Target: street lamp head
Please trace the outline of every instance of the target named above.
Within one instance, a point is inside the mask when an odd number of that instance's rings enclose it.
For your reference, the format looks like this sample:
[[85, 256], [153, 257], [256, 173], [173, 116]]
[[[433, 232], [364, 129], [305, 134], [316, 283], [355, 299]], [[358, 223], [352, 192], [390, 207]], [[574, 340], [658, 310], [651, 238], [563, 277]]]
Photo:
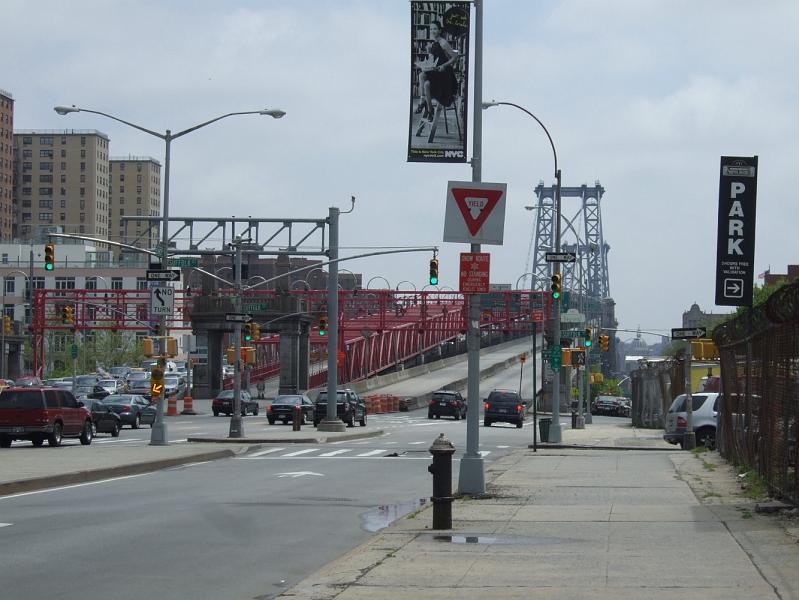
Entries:
[[279, 109], [263, 109], [257, 114], [270, 116], [276, 119], [283, 118], [286, 114], [286, 112]]
[[499, 103], [492, 99], [489, 103], [489, 101], [483, 101], [481, 105], [483, 110], [499, 105]]
[[81, 109], [73, 105], [73, 106], [69, 107], [65, 106], [54, 106], [54, 111], [60, 115], [64, 115], [75, 112], [80, 112]]

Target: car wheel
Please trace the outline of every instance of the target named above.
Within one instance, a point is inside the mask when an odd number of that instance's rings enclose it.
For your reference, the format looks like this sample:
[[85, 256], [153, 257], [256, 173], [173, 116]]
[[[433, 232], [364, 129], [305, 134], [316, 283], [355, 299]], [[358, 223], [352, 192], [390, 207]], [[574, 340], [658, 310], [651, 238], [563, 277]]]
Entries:
[[[32, 437], [32, 443], [34, 447], [42, 447], [44, 442], [44, 437], [40, 435], [39, 435]], [[9, 441], [9, 447], [10, 445], [10, 439]]]
[[316, 420], [315, 419], [313, 423], [314, 427], [317, 427], [319, 423], [320, 422]]
[[217, 410], [213, 410], [213, 415], [214, 417], [218, 417], [219, 415], [219, 411]]
[[489, 419], [484, 419], [484, 427], [490, 427], [492, 423]]
[[440, 414], [435, 414], [435, 419], [439, 419], [440, 418]]
[[11, 446], [12, 440], [10, 437], [3, 435], [4, 436], [0, 436], [0, 448], [8, 448]]
[[134, 429], [138, 429], [140, 428], [141, 420], [140, 415], [137, 414], [131, 427]]
[[48, 445], [52, 447], [56, 447], [61, 445], [62, 437], [62, 425], [59, 423], [55, 423], [52, 433], [48, 434]]
[[433, 419], [434, 417], [432, 413], [428, 413], [428, 417], [426, 418], [430, 419]]
[[120, 426], [118, 422], [114, 422], [114, 425], [110, 433], [112, 437], [119, 437], [120, 433]]
[[701, 447], [705, 447], [711, 449], [715, 449], [715, 430], [711, 428], [700, 428], [696, 433], [696, 442], [697, 446]]
[[354, 427], [354, 415], [351, 411], [347, 421], [346, 422], [347, 427]]
[[84, 425], [83, 430], [79, 438], [82, 445], [90, 445], [93, 439], [93, 435], [94, 431], [91, 421], [86, 421]]
[[460, 413], [457, 409], [454, 415], [454, 419], [456, 420], [460, 420]]
[[516, 423], [516, 427], [518, 428], [522, 428], [523, 426], [523, 420], [521, 419]]
[[367, 423], [367, 415], [365, 411], [364, 411], [362, 415], [362, 417], [359, 423], [360, 423], [360, 426], [365, 427]]
[[253, 416], [257, 416], [259, 413], [259, 406], [256, 405], [252, 412]]
[[275, 423], [275, 419], [273, 418], [268, 418], [268, 422], [270, 425], [274, 425]]

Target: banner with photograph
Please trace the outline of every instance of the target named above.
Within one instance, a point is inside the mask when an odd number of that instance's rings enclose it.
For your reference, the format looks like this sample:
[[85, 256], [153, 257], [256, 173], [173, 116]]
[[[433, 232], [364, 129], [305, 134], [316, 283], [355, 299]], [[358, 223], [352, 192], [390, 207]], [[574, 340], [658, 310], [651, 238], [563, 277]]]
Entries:
[[467, 136], [470, 5], [465, 2], [431, 2], [411, 1], [411, 73], [409, 125], [408, 162], [467, 162]]

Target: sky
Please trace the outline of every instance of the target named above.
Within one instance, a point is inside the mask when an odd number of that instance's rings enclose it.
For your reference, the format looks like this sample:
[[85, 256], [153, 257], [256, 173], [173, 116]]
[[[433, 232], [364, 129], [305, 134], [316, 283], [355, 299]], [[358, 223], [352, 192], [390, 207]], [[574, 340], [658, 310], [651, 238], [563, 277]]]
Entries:
[[[442, 242], [447, 181], [471, 181], [470, 164], [423, 164], [406, 162], [410, 79], [410, 3], [405, 0], [52, 1], [4, 0], [0, 34], [4, 58], [0, 86], [15, 98], [15, 129], [97, 129], [109, 135], [111, 156], [144, 155], [163, 161], [163, 141], [102, 117], [84, 113], [58, 116], [52, 106], [66, 104], [103, 111], [156, 131], [180, 131], [224, 113], [271, 107], [287, 111], [283, 120], [253, 115], [229, 118], [172, 142], [170, 215], [202, 217], [325, 218], [331, 205], [347, 210], [354, 195], [356, 210], [340, 218], [341, 256], [384, 247], [439, 246], [441, 286], [458, 287], [458, 259], [469, 245]], [[483, 98], [520, 104], [546, 124], [556, 147], [564, 186], [600, 183], [605, 189], [601, 211], [610, 282], [620, 328], [670, 333], [693, 303], [715, 314], [733, 309], [714, 305], [720, 156], [759, 156], [755, 270], [779, 273], [797, 261], [795, 175], [799, 154], [798, 2], [790, 0], [743, 1], [739, 0], [484, 0]], [[482, 181], [507, 183], [504, 245], [482, 247], [491, 254], [491, 282], [515, 284], [525, 271], [536, 214], [523, 208], [534, 203], [537, 183], [554, 184], [553, 155], [544, 131], [524, 113], [507, 106], [483, 111]], [[375, 287], [421, 288], [427, 282], [429, 253], [405, 253], [341, 263]], [[577, 200], [563, 199], [564, 216], [578, 213]]]

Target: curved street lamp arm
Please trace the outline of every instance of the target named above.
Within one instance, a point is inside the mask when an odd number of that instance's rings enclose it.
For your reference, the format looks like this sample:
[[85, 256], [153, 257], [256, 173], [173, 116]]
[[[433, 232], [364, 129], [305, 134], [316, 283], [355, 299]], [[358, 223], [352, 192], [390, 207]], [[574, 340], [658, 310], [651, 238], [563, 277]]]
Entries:
[[264, 111], [239, 111], [225, 114], [214, 118], [184, 130], [174, 134], [169, 135], [170, 139], [175, 139], [191, 132], [228, 117], [237, 115], [260, 114]]
[[492, 101], [483, 103], [483, 108], [487, 108], [496, 105], [505, 105], [514, 107], [524, 112], [538, 123], [544, 131], [548, 139], [552, 149], [554, 158], [556, 177], [558, 173], [558, 161], [556, 149], [552, 138], [548, 130], [542, 121], [531, 112], [520, 105], [511, 102], [501, 101]]
[[[149, 129], [103, 112], [94, 110], [75, 107], [76, 109], [68, 112], [83, 112], [97, 114], [111, 119], [117, 121], [134, 128], [164, 140], [168, 139], [166, 135]], [[60, 114], [68, 114], [65, 112], [60, 112], [56, 106], [56, 111]]]

